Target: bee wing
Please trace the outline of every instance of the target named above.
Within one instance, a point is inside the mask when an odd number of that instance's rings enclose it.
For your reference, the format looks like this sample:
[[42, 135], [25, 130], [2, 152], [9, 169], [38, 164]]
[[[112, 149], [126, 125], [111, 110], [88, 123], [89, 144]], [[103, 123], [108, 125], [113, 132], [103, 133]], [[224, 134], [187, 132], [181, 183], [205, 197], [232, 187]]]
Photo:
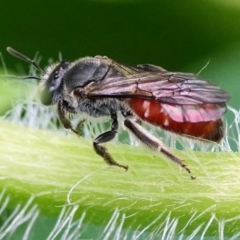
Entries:
[[229, 94], [218, 86], [212, 84], [205, 80], [199, 79], [193, 74], [180, 73], [163, 71], [161, 72], [146, 72], [134, 74], [126, 77], [113, 77], [104, 79], [101, 81], [92, 83], [84, 88], [86, 96], [90, 98], [106, 97], [111, 98], [117, 97], [118, 98], [140, 98], [153, 99], [165, 104], [188, 105], [215, 104], [224, 103], [230, 99]]
[[[141, 114], [146, 115], [150, 109], [140, 110], [148, 101], [153, 101], [157, 104], [152, 104], [149, 106], [158, 106], [153, 110], [158, 116], [158, 112], [164, 112], [169, 119], [178, 122], [205, 122], [220, 119], [226, 111], [226, 103], [230, 98], [229, 94], [218, 86], [212, 84], [205, 80], [199, 79], [194, 75], [192, 74], [169, 72], [163, 69], [158, 69], [153, 66], [154, 71], [150, 72], [141, 72], [123, 77], [116, 77], [106, 78], [101, 81], [95, 82], [85, 87], [84, 90], [88, 98], [110, 98], [129, 99], [128, 103], [132, 109], [140, 117], [140, 111], [144, 111]], [[140, 99], [144, 99], [141, 102]]]

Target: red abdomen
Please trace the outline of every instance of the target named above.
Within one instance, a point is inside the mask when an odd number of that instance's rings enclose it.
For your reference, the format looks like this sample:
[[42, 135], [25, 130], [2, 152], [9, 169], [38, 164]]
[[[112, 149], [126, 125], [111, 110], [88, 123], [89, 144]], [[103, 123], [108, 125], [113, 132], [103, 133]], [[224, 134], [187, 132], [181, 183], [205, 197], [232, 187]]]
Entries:
[[156, 100], [136, 99], [129, 99], [129, 105], [133, 112], [140, 118], [149, 123], [180, 135], [185, 135], [188, 137], [193, 137], [199, 139], [203, 139], [212, 141], [219, 142], [223, 136], [223, 128], [222, 119], [213, 117], [219, 115], [225, 105], [217, 104], [190, 105], [173, 105], [162, 103]]

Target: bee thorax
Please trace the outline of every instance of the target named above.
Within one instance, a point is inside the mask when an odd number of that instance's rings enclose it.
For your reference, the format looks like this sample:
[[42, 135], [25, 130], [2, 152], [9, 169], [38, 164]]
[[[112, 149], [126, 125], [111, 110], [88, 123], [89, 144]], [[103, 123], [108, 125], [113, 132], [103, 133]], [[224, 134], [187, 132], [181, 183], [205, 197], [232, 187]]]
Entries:
[[90, 116], [93, 117], [98, 117], [111, 116], [112, 113], [115, 112], [119, 111], [121, 109], [121, 105], [120, 102], [114, 99], [101, 100], [99, 99], [92, 99], [76, 98], [72, 98], [67, 100], [68, 101], [68, 105], [72, 107], [76, 113], [85, 113]]

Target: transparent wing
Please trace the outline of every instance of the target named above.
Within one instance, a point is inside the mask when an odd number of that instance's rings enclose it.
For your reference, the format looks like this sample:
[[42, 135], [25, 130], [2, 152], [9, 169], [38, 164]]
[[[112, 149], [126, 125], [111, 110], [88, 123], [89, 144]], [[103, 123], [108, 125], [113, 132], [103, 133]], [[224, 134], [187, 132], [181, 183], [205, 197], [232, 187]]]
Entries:
[[194, 74], [190, 74], [171, 72], [163, 71], [161, 72], [143, 72], [124, 77], [112, 77], [104, 79], [101, 81], [95, 82], [85, 87], [84, 91], [89, 98], [107, 97], [112, 98], [116, 97], [119, 98], [140, 98], [153, 99], [165, 104], [188, 105], [198, 105], [210, 103], [211, 104], [225, 103], [230, 98], [229, 94], [218, 86], [212, 84], [205, 80], [199, 79]]

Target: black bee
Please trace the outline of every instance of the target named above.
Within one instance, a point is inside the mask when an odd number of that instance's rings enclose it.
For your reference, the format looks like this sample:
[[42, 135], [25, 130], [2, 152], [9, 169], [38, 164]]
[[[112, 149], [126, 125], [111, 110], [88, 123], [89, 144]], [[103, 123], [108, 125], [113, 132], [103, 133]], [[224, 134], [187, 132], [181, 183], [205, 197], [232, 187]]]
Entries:
[[38, 64], [24, 55], [9, 47], [8, 46], [7, 51], [14, 56], [34, 65], [42, 74], [40, 77], [34, 76], [29, 78], [40, 79], [41, 100], [44, 105], [57, 105], [59, 118], [65, 128], [70, 129], [76, 134], [80, 134], [77, 130], [73, 128], [70, 121], [67, 117], [68, 113], [78, 114], [84, 113], [96, 118], [104, 116], [110, 116], [112, 120], [111, 130], [103, 133], [94, 139], [93, 143], [93, 147], [96, 153], [102, 157], [109, 165], [115, 165], [123, 168], [127, 170], [128, 166], [120, 164], [114, 160], [107, 150], [107, 149], [100, 144], [110, 141], [115, 137], [118, 130], [118, 125], [117, 113], [120, 112], [124, 118], [124, 125], [131, 132], [143, 143], [150, 148], [165, 155], [165, 156], [181, 166], [190, 174], [192, 179], [194, 179], [189, 168], [178, 157], [171, 153], [163, 143], [141, 126], [141, 120], [145, 121], [151, 124], [186, 137], [201, 140], [219, 142], [223, 136], [223, 124], [221, 119], [226, 111], [226, 103], [230, 98], [229, 94], [219, 87], [188, 73], [170, 72], [158, 66], [147, 64], [143, 64], [135, 66], [127, 66], [119, 63], [107, 57], [98, 56], [81, 58], [73, 62], [66, 61], [62, 61], [50, 67], [45, 71], [40, 68]]

